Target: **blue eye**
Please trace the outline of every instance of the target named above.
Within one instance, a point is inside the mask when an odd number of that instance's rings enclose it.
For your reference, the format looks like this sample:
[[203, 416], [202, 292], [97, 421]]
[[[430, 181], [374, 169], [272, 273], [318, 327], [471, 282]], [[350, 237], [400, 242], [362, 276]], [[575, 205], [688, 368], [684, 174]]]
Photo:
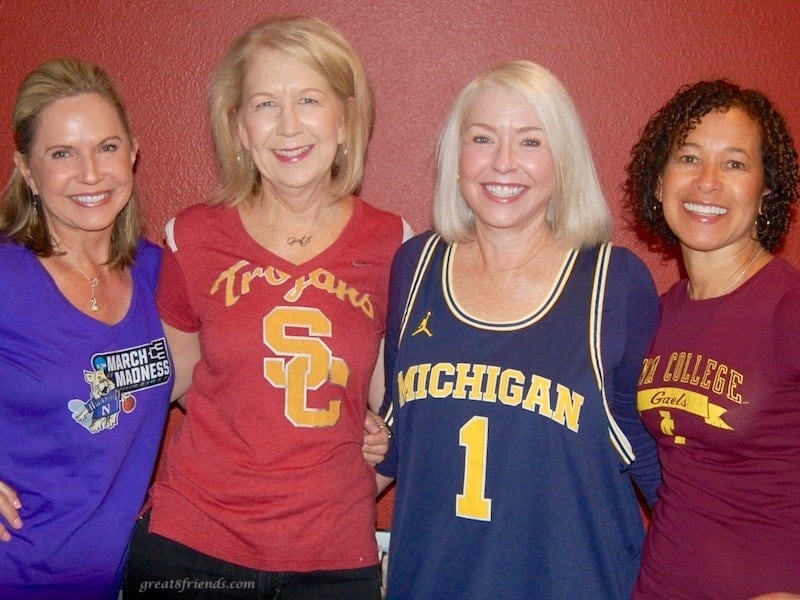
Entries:
[[523, 140], [522, 145], [528, 147], [533, 147], [533, 148], [541, 146], [541, 142], [537, 139], [527, 139]]
[[318, 100], [314, 98], [309, 97], [305, 97], [300, 99], [300, 104], [317, 104]]
[[476, 135], [478, 136], [473, 136], [472, 140], [474, 143], [481, 144], [487, 144], [491, 142], [490, 138], [486, 137], [488, 136]]

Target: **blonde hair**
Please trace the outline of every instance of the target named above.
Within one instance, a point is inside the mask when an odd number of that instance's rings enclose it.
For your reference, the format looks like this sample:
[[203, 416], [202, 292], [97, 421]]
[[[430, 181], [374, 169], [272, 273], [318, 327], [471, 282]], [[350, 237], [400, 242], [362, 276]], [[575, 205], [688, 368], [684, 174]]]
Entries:
[[356, 192], [361, 184], [366, 154], [374, 117], [374, 97], [364, 65], [354, 50], [338, 30], [314, 16], [270, 18], [252, 27], [235, 40], [224, 56], [212, 79], [210, 105], [212, 132], [221, 175], [221, 186], [214, 199], [216, 203], [235, 205], [257, 195], [261, 188], [260, 175], [249, 155], [242, 147], [238, 134], [237, 114], [242, 104], [242, 85], [249, 59], [257, 52], [266, 49], [278, 50], [291, 55], [325, 78], [342, 104], [345, 121], [345, 143], [340, 147], [331, 169], [333, 194], [341, 196]]
[[481, 74], [464, 88], [458, 97], [445, 123], [437, 150], [438, 172], [434, 195], [433, 218], [435, 228], [446, 241], [466, 241], [475, 235], [475, 216], [462, 196], [458, 181], [460, 152], [465, 117], [476, 95], [484, 89], [496, 86], [507, 88], [520, 94], [537, 113], [549, 142], [555, 166], [555, 187], [547, 208], [546, 219], [558, 238], [575, 248], [592, 245], [609, 240], [612, 232], [612, 219], [599, 184], [587, 139], [580, 118], [568, 93], [559, 81], [547, 69], [528, 61], [511, 61], [499, 65]]
[[[19, 89], [13, 112], [13, 125], [15, 148], [27, 163], [36, 138], [43, 110], [57, 100], [84, 94], [96, 94], [107, 100], [115, 110], [132, 146], [134, 138], [123, 100], [114, 83], [105, 71], [99, 66], [73, 58], [57, 58], [41, 64], [26, 77]], [[0, 209], [0, 231], [3, 237], [28, 248], [39, 256], [51, 256], [56, 252], [40, 203], [34, 203], [32, 194], [19, 169], [15, 168], [3, 194], [3, 203]], [[111, 249], [107, 264], [112, 267], [123, 268], [133, 264], [141, 231], [141, 220], [135, 187], [129, 201], [117, 217], [112, 230]]]

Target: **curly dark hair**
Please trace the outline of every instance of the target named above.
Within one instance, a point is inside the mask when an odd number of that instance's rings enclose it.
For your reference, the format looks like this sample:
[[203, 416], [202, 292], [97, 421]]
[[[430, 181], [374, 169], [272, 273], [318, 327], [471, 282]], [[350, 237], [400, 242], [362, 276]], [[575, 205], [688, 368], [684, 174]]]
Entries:
[[762, 199], [761, 214], [757, 223], [757, 239], [766, 250], [772, 251], [782, 244], [788, 232], [792, 205], [798, 198], [798, 173], [797, 154], [785, 120], [764, 94], [756, 90], [744, 89], [726, 80], [700, 82], [682, 87], [647, 123], [639, 140], [631, 149], [631, 161], [626, 168], [628, 177], [624, 187], [626, 202], [644, 228], [668, 245], [674, 245], [678, 240], [665, 221], [662, 206], [655, 196], [659, 178], [673, 149], [682, 144], [704, 116], [712, 111], [726, 111], [733, 107], [743, 110], [758, 124], [761, 134], [761, 155], [764, 172], [764, 185], [771, 192]]

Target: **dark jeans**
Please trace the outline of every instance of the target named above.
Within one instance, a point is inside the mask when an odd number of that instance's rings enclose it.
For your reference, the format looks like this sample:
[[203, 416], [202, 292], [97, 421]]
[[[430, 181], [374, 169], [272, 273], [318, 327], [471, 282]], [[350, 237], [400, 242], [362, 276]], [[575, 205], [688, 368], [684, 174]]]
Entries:
[[269, 572], [252, 569], [210, 557], [169, 539], [149, 532], [149, 512], [137, 521], [133, 534], [124, 581], [124, 599], [141, 598], [196, 600], [249, 600], [253, 599], [286, 600], [380, 600], [381, 575], [379, 565], [351, 570], [300, 572]]

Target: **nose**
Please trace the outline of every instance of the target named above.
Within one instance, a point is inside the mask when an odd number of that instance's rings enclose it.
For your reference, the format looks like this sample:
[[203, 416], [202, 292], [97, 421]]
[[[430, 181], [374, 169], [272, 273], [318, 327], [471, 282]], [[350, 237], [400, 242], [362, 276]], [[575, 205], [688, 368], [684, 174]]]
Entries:
[[299, 132], [299, 121], [295, 106], [292, 104], [288, 104], [285, 108], [281, 110], [279, 124], [279, 134], [286, 136], [293, 136]]
[[717, 166], [711, 162], [704, 162], [699, 169], [695, 182], [695, 186], [698, 191], [714, 191], [718, 189], [720, 184], [718, 173]]
[[499, 142], [496, 149], [492, 162], [492, 167], [496, 172], [505, 173], [515, 169], [515, 159], [513, 150], [510, 144], [503, 142]]
[[82, 166], [82, 173], [81, 173], [83, 181], [87, 183], [97, 183], [100, 179], [99, 170], [96, 161], [96, 156], [93, 154], [89, 154], [83, 158], [81, 168]]

